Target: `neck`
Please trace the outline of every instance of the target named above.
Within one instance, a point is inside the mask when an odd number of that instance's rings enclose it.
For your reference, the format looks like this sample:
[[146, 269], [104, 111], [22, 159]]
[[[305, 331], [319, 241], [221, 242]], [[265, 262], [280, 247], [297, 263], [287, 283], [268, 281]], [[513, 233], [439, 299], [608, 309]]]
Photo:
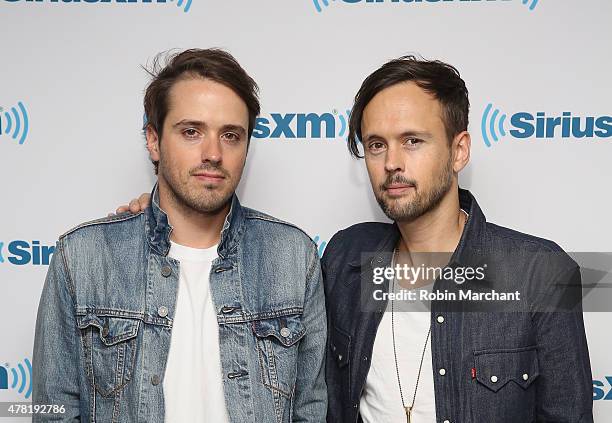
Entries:
[[401, 238], [399, 244], [399, 251], [422, 252], [454, 252], [460, 240], [465, 222], [465, 215], [460, 209], [457, 183], [453, 183], [452, 187], [437, 207], [411, 222], [397, 222], [401, 234]]
[[208, 213], [198, 211], [190, 207], [178, 200], [168, 186], [160, 180], [158, 186], [159, 191], [160, 207], [167, 215], [172, 228], [171, 237], [172, 241], [185, 246], [193, 248], [209, 248], [219, 243], [222, 228], [226, 217], [229, 212], [230, 206], [230, 201], [219, 210], [214, 212]]

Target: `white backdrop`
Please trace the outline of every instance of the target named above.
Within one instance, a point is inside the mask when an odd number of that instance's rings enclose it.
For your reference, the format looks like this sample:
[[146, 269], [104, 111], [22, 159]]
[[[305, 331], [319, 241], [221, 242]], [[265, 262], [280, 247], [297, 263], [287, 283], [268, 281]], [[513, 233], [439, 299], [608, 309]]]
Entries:
[[[334, 138], [314, 139], [310, 130], [302, 137], [254, 138], [239, 192], [242, 203], [295, 223], [324, 242], [340, 229], [363, 220], [385, 220], [373, 198], [363, 163], [349, 158], [341, 123], [363, 78], [387, 60], [410, 52], [455, 64], [469, 87], [471, 102], [472, 162], [461, 176], [461, 185], [475, 194], [489, 221], [554, 240], [568, 251], [612, 251], [609, 190], [612, 125], [610, 98], [612, 3], [606, 0], [428, 0], [379, 1], [335, 0], [179, 0], [160, 2], [0, 0], [0, 108], [0, 171], [2, 211], [0, 222], [0, 301], [0, 401], [27, 401], [30, 378], [27, 366], [31, 356], [36, 309], [47, 266], [24, 253], [53, 245], [59, 235], [77, 223], [101, 216], [152, 187], [154, 177], [141, 134], [143, 112], [142, 95], [148, 79], [140, 65], [146, 65], [159, 51], [197, 47], [227, 48], [260, 85], [264, 118], [273, 121], [271, 114], [331, 114], [335, 122]], [[609, 313], [589, 313], [586, 318], [596, 398], [594, 405], [596, 422], [612, 421], [612, 397], [609, 326], [612, 321]], [[565, 136], [560, 126], [550, 138], [517, 138], [516, 119], [540, 112], [551, 118], [570, 111], [583, 129], [591, 122], [598, 124], [591, 137]], [[2, 385], [3, 368], [8, 377], [6, 390]]]

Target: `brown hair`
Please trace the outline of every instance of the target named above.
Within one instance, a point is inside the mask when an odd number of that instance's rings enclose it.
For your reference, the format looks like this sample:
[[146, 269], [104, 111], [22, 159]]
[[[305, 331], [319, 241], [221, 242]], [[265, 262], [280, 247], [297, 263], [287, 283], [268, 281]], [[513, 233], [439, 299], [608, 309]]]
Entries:
[[[145, 121], [143, 129], [150, 127], [156, 131], [161, 142], [164, 121], [168, 112], [168, 101], [170, 89], [178, 81], [188, 76], [195, 76], [211, 80], [224, 85], [233, 90], [246, 104], [249, 115], [248, 139], [250, 140], [255, 124], [256, 118], [260, 112], [260, 105], [258, 95], [259, 90], [255, 81], [249, 76], [232, 55], [221, 49], [213, 48], [209, 49], [189, 49], [175, 54], [161, 53], [156, 56], [150, 69], [144, 68], [151, 75], [152, 79], [146, 89], [144, 99]], [[157, 175], [158, 162], [153, 162]]]
[[469, 107], [468, 91], [464, 82], [456, 68], [441, 61], [430, 61], [416, 58], [415, 56], [410, 55], [389, 61], [366, 78], [356, 95], [349, 122], [348, 149], [355, 158], [363, 158], [359, 151], [358, 144], [361, 138], [361, 123], [364, 110], [373, 97], [384, 89], [401, 82], [414, 81], [418, 86], [434, 96], [442, 105], [442, 118], [449, 142], [459, 133], [468, 129]]

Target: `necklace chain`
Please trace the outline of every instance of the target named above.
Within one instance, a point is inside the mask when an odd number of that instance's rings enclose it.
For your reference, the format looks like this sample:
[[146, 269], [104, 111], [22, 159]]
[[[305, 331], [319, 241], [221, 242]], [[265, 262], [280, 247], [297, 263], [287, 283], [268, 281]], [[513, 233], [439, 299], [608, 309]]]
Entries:
[[[395, 336], [394, 321], [394, 301], [395, 300], [391, 299], [391, 315], [392, 337], [394, 358], [398, 383], [402, 405], [405, 410], [409, 410], [410, 413], [413, 408], [415, 403], [420, 377], [422, 366], [427, 345], [430, 336], [431, 330], [431, 322], [429, 328], [421, 356], [419, 368], [411, 405], [409, 409], [406, 407], [404, 398], [403, 393], [399, 368], [397, 356], [397, 352]], [[393, 277], [392, 282], [392, 286], [391, 290], [394, 292], [395, 281], [395, 277]], [[395, 257], [397, 252], [397, 248], [393, 255], [393, 261], [395, 261]]]
[[[391, 320], [392, 336], [394, 359], [398, 384], [403, 408], [405, 409], [408, 417], [408, 421], [410, 422], [411, 413], [415, 403], [424, 357], [431, 332], [431, 321], [430, 323], [428, 331], [421, 356], [418, 373], [412, 400], [410, 407], [406, 407], [402, 387], [397, 356], [394, 321], [394, 301], [392, 296], [391, 303]], [[391, 264], [393, 269], [398, 250], [396, 248], [393, 253], [392, 263]], [[469, 218], [469, 214], [464, 210], [460, 209], [465, 214], [464, 226]], [[395, 288], [395, 275], [392, 280], [391, 292], [394, 292]]]

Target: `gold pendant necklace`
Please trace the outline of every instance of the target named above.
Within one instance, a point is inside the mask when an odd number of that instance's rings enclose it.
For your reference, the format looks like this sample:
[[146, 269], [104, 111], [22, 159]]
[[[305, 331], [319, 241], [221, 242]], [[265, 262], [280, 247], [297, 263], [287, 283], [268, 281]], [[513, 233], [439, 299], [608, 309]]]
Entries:
[[[394, 357], [397, 377], [402, 405], [406, 413], [407, 423], [411, 423], [412, 413], [415, 403], [424, 356], [431, 332], [431, 321], [422, 353], [413, 396], [412, 402], [410, 406], [405, 405], [397, 357], [394, 324], [394, 300], [391, 298], [391, 314], [392, 336]], [[465, 216], [463, 224], [465, 226], [469, 218], [469, 214], [465, 210], [461, 209], [460, 210]], [[394, 268], [394, 266], [398, 250], [396, 248], [393, 253], [391, 267]], [[394, 292], [395, 282], [395, 275], [392, 280], [391, 292]]]
[[[412, 403], [410, 406], [406, 406], [404, 399], [398, 363], [395, 337], [394, 322], [394, 300], [391, 298], [391, 317], [392, 335], [394, 358], [398, 383], [402, 405], [405, 410], [407, 421], [407, 423], [411, 423], [411, 417], [414, 406], [421, 373], [424, 356], [431, 331], [431, 322], [430, 324], [421, 357], [417, 379], [413, 396]], [[392, 280], [391, 292], [394, 292], [395, 280], [395, 275]], [[392, 266], [393, 269], [397, 250], [396, 248], [393, 255]]]

